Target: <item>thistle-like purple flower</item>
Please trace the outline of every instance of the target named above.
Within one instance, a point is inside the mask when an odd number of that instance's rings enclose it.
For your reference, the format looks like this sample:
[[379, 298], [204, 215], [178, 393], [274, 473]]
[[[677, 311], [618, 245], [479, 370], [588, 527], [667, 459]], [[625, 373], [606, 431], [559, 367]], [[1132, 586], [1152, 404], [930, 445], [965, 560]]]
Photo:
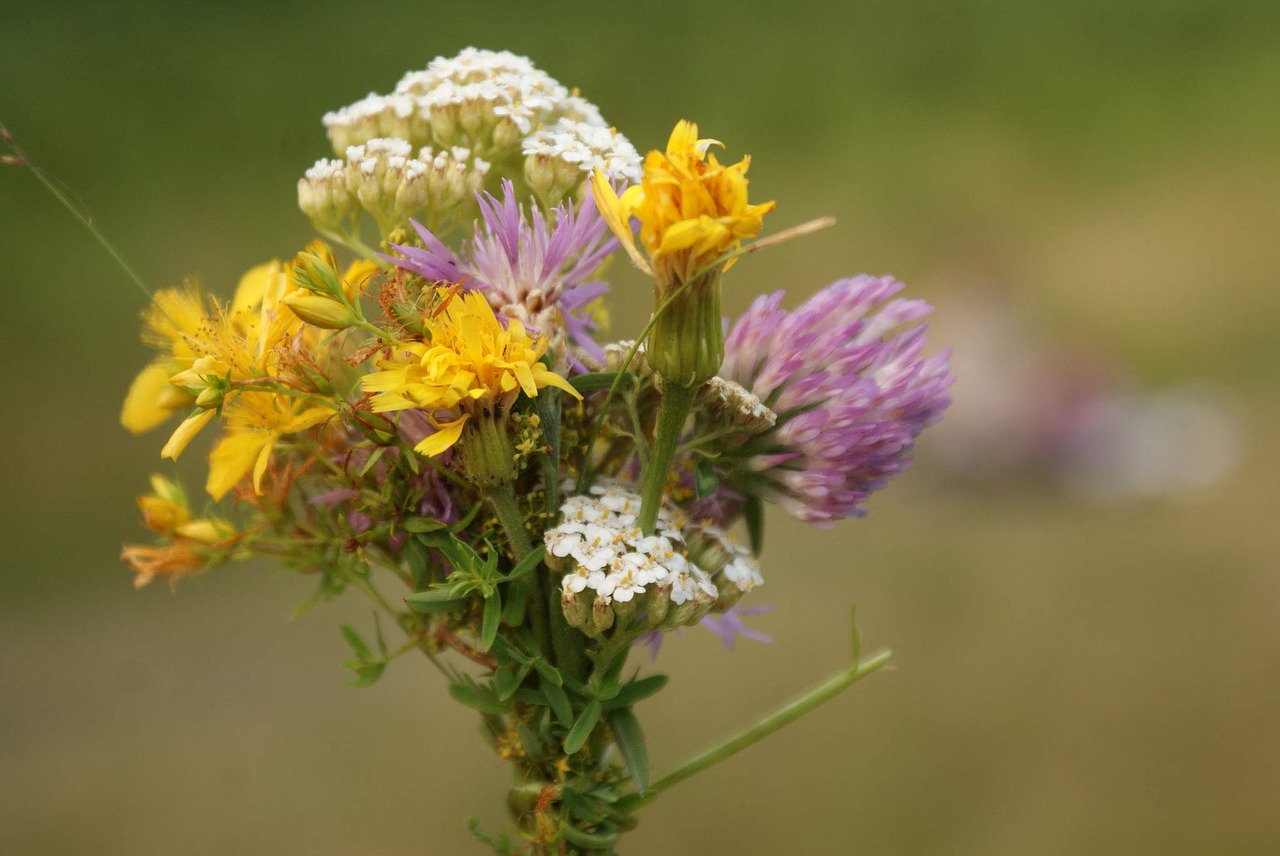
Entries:
[[550, 222], [535, 206], [528, 214], [518, 202], [510, 180], [503, 180], [501, 200], [487, 193], [477, 193], [481, 216], [471, 240], [462, 247], [461, 255], [455, 255], [431, 231], [413, 221], [426, 249], [393, 244], [404, 258], [387, 257], [398, 266], [431, 280], [461, 281], [468, 287], [484, 290], [494, 311], [554, 337], [565, 335], [596, 360], [603, 360], [603, 351], [590, 336], [595, 326], [588, 306], [608, 290], [607, 282], [592, 278], [602, 263], [618, 246], [589, 194], [578, 209], [568, 202], [554, 210]]
[[926, 325], [918, 322], [933, 309], [919, 300], [891, 299], [904, 286], [893, 278], [863, 276], [836, 281], [789, 314], [780, 307], [784, 292], [759, 297], [733, 325], [726, 338], [722, 376], [745, 386], [777, 414], [776, 426], [744, 443], [730, 477], [745, 492], [776, 502], [802, 520], [829, 527], [837, 519], [866, 514], [861, 504], [911, 463], [908, 455], [920, 431], [939, 420], [950, 399], [946, 391], [952, 381], [948, 352], [924, 357]]

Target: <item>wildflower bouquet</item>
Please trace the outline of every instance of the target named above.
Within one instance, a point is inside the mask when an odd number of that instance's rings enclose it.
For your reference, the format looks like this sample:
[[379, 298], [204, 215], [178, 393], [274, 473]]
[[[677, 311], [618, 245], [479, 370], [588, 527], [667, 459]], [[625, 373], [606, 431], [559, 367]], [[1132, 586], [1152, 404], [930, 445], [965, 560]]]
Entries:
[[[205, 488], [216, 504], [195, 503], [174, 480], [158, 475], [137, 504], [158, 542], [124, 548], [139, 586], [262, 555], [315, 578], [321, 599], [355, 589], [381, 611], [371, 633], [344, 627], [356, 685], [370, 685], [398, 656], [419, 651], [446, 676], [451, 697], [476, 711], [493, 749], [512, 766], [516, 783], [507, 796], [516, 834], [481, 838], [502, 853], [612, 853], [640, 807], [682, 779], [765, 736], [885, 664], [887, 653], [863, 658], [856, 643], [852, 664], [804, 697], [674, 771], [652, 780], [636, 705], [665, 686], [666, 678], [627, 667], [633, 646], [698, 623], [729, 639], [746, 632], [738, 602], [760, 584], [764, 502], [818, 526], [860, 514], [868, 496], [906, 466], [915, 437], [947, 407], [948, 357], [924, 357], [926, 304], [896, 297], [902, 285], [891, 278], [861, 276], [837, 281], [789, 313], [781, 292], [761, 297], [732, 324], [722, 319], [721, 283], [743, 255], [827, 224], [821, 221], [759, 240], [774, 203], [748, 200], [748, 158], [724, 165], [692, 122], [678, 122], [664, 148], [641, 156], [588, 102], [516, 55], [470, 49], [405, 76], [392, 94], [369, 96], [323, 118], [337, 158], [318, 161], [298, 183], [298, 203], [321, 237], [290, 259], [252, 267], [227, 300], [206, 296], [195, 283], [158, 292], [144, 315], [144, 341], [158, 352], [128, 390], [121, 421], [132, 432], [146, 432], [180, 416], [161, 453], [176, 460], [204, 428], [216, 428]], [[618, 251], [653, 280], [654, 310], [636, 341], [602, 343], [604, 272]]]

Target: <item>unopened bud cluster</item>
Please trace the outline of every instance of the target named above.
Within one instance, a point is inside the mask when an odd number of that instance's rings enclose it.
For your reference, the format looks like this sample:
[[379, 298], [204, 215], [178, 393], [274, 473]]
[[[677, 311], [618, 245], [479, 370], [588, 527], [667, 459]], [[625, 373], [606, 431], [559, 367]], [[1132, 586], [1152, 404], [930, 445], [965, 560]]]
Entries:
[[362, 210], [370, 214], [385, 234], [412, 216], [422, 216], [429, 221], [440, 220], [469, 202], [473, 193], [484, 185], [491, 164], [462, 146], [439, 151], [423, 146], [414, 157], [412, 144], [397, 138], [377, 138], [346, 148], [345, 160], [321, 159], [298, 181], [299, 206], [317, 226], [340, 231], [346, 220]]

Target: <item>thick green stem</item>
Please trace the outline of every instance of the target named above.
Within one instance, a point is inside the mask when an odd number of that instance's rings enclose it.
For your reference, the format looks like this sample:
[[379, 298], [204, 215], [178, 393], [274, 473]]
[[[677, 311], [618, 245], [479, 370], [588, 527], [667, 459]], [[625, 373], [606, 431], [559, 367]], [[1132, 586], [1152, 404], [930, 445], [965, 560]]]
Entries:
[[[532, 546], [524, 525], [524, 518], [517, 504], [513, 487], [508, 481], [488, 491], [487, 497], [508, 539], [517, 562], [523, 559], [532, 552]], [[527, 604], [531, 627], [544, 653], [551, 654], [553, 650], [548, 623], [547, 606], [541, 583], [542, 574], [536, 569], [524, 577], [523, 584], [527, 586]]]
[[681, 434], [698, 392], [698, 387], [685, 387], [669, 383], [664, 385], [662, 401], [660, 405], [655, 439], [648, 462], [643, 474], [642, 505], [639, 520], [640, 529], [647, 535], [653, 532], [665, 487]]
[[889, 662], [890, 651], [882, 651], [851, 666], [744, 730], [689, 760], [679, 767], [653, 782], [645, 793], [628, 795], [616, 804], [617, 811], [629, 813], [649, 803], [661, 793], [684, 780], [748, 747], [831, 699], [862, 678], [878, 670]]

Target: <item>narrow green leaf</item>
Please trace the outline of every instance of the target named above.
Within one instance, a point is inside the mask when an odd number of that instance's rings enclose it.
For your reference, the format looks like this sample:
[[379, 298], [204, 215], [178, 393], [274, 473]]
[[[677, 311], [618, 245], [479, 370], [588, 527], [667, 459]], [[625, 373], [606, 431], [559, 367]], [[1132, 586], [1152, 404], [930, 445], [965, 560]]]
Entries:
[[541, 677], [547, 682], [552, 683], [558, 687], [563, 685], [563, 677], [557, 668], [544, 659], [540, 657], [533, 660], [533, 665], [538, 671]]
[[499, 701], [505, 701], [511, 697], [521, 685], [531, 669], [531, 664], [526, 664], [518, 668], [513, 668], [509, 665], [500, 666], [495, 672], [493, 679], [494, 690]]
[[375, 639], [380, 655], [380, 660], [385, 664], [389, 656], [387, 646], [382, 633], [379, 614], [375, 612], [373, 614], [375, 626]]
[[608, 388], [613, 384], [617, 376], [618, 372], [589, 372], [570, 379], [571, 385], [580, 392], [585, 392]]
[[694, 469], [694, 479], [697, 498], [704, 498], [714, 492], [720, 481], [710, 458], [700, 458], [697, 462]]
[[450, 695], [459, 702], [480, 712], [497, 716], [501, 716], [508, 712], [506, 707], [500, 703], [493, 692], [488, 688], [474, 684], [458, 683], [452, 683], [449, 688]]
[[439, 531], [447, 528], [447, 524], [437, 519], [429, 517], [416, 516], [405, 519], [401, 525], [404, 530], [410, 533], [417, 534]]
[[361, 662], [368, 662], [374, 659], [370, 650], [357, 631], [347, 625], [342, 625], [340, 629], [343, 636], [346, 641]]
[[660, 691], [668, 683], [668, 676], [659, 674], [644, 677], [630, 682], [621, 687], [617, 694], [604, 705], [605, 710], [614, 710], [627, 707]]
[[539, 544], [530, 554], [520, 560], [504, 578], [507, 581], [514, 581], [523, 577], [539, 565], [545, 555], [546, 549], [545, 544]]
[[491, 648], [496, 637], [501, 623], [502, 605], [500, 595], [495, 591], [492, 596], [485, 600], [479, 643], [480, 650], [486, 652]]
[[649, 761], [646, 743], [640, 723], [629, 707], [609, 712], [607, 720], [615, 739], [616, 744], [630, 773], [637, 792], [642, 794], [647, 790], [649, 782]]
[[541, 687], [542, 693], [557, 719], [563, 727], [570, 728], [574, 722], [572, 707], [569, 699], [562, 688], [557, 685], [543, 680]]
[[375, 683], [382, 675], [386, 667], [386, 662], [383, 662], [362, 664], [359, 668], [353, 669], [358, 676], [348, 685], [352, 688], [362, 688], [367, 687]]
[[465, 600], [454, 595], [451, 589], [445, 588], [433, 588], [426, 591], [413, 594], [405, 597], [405, 602], [413, 611], [425, 614], [453, 611], [461, 608], [464, 604]]
[[758, 556], [762, 552], [764, 533], [764, 515], [763, 504], [759, 496], [748, 496], [744, 506], [743, 513], [747, 525], [752, 553]]
[[411, 577], [416, 588], [420, 589], [425, 588], [428, 583], [429, 552], [427, 546], [416, 538], [407, 538], [404, 545], [404, 553]]
[[527, 605], [527, 591], [525, 587], [516, 585], [508, 588], [502, 615], [502, 623], [510, 627], [515, 627], [523, 624]]
[[590, 701], [574, 723], [564, 741], [564, 751], [569, 755], [575, 754], [582, 749], [599, 720], [601, 715], [601, 704], [596, 701]]
[[385, 452], [387, 447], [383, 446], [379, 446], [373, 453], [369, 455], [368, 459], [359, 472], [359, 476], [363, 478], [377, 463]]

